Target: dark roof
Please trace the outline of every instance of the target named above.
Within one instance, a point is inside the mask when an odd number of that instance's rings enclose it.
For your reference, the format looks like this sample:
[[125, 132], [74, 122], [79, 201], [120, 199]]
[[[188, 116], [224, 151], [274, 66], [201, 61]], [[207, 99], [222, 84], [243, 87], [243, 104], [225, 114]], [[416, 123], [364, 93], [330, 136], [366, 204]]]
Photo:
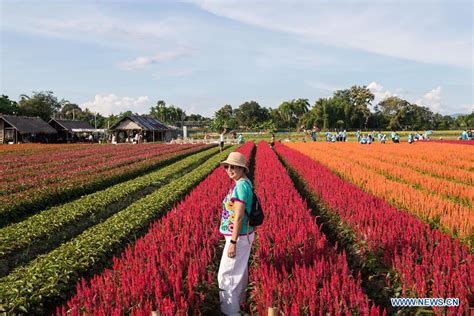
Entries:
[[145, 130], [150, 131], [167, 131], [171, 130], [169, 127], [162, 123], [158, 120], [153, 118], [131, 115], [133, 116], [128, 116], [123, 118], [114, 124], [110, 129], [114, 129], [114, 127], [127, 118], [131, 120], [141, 127]]
[[2, 119], [6, 122], [11, 125], [21, 134], [27, 134], [32, 133], [39, 134], [43, 133], [44, 134], [55, 134], [58, 132], [47, 123], [38, 117], [13, 116], [11, 115], [1, 115], [0, 119]]
[[74, 129], [94, 129], [88, 122], [75, 120], [65, 120], [55, 119], [51, 119], [50, 122], [55, 121], [65, 129], [71, 131]]

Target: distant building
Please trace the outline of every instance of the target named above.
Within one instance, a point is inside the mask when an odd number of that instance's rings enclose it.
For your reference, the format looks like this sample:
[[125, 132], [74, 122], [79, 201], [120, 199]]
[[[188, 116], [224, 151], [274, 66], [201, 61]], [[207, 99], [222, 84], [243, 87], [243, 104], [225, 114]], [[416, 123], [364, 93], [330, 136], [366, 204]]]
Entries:
[[55, 142], [57, 134], [57, 131], [39, 117], [31, 117], [7, 115], [0, 115], [0, 143], [18, 143], [37, 142], [48, 143]]
[[109, 128], [109, 132], [115, 135], [117, 142], [125, 142], [129, 139], [134, 139], [137, 134], [140, 135], [142, 140], [147, 142], [164, 141], [168, 141], [176, 137], [175, 135], [177, 131], [164, 124], [158, 120], [153, 118], [132, 115], [123, 118], [114, 124]]
[[93, 133], [97, 133], [99, 130], [94, 129], [88, 122], [75, 120], [62, 120], [53, 118], [48, 123], [58, 132], [57, 139], [58, 142], [73, 142], [78, 141]]

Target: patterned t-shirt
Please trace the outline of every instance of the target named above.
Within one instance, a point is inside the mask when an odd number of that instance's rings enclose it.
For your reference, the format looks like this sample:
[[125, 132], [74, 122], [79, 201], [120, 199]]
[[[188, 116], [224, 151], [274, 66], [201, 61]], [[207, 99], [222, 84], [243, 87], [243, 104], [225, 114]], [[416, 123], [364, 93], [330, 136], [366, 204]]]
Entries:
[[[239, 235], [247, 235], [247, 228], [248, 218], [247, 213], [250, 213], [252, 205], [253, 197], [253, 193], [252, 186], [249, 180], [245, 179], [239, 179], [235, 184], [235, 186], [230, 189], [229, 192], [224, 199], [222, 205], [222, 214], [220, 228], [219, 230], [221, 234], [228, 236], [232, 235], [235, 217], [234, 202], [237, 201], [244, 203], [246, 209], [246, 213], [242, 222], [242, 226]], [[249, 233], [253, 232], [253, 227], [249, 226], [248, 234]]]

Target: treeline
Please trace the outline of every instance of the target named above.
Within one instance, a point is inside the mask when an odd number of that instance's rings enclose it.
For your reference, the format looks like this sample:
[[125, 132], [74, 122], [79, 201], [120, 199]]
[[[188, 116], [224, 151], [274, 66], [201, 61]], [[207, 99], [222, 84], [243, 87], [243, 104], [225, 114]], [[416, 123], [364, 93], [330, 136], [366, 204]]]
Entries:
[[[474, 127], [474, 110], [472, 113], [455, 117], [432, 112], [429, 108], [413, 104], [397, 96], [389, 97], [374, 105], [374, 94], [364, 86], [354, 86], [348, 89], [335, 91], [331, 97], [318, 99], [312, 106], [308, 99], [299, 98], [283, 102], [276, 108], [270, 108], [262, 107], [257, 101], [248, 101], [235, 108], [227, 104], [216, 111], [213, 118], [204, 117], [198, 114], [187, 114], [182, 108], [172, 105], [167, 105], [163, 100], [159, 100], [155, 105], [150, 107], [149, 113], [143, 115], [153, 117], [165, 123], [181, 127], [182, 122], [200, 122], [202, 126], [211, 130], [218, 131], [225, 127], [231, 129], [256, 129], [272, 131], [290, 129], [311, 129], [314, 125], [323, 130], [336, 128], [349, 130], [362, 129], [407, 130], [420, 130], [435, 129], [439, 130], [456, 129], [468, 129]], [[99, 113], [94, 113], [88, 109], [83, 109], [76, 104], [64, 99], [59, 100], [51, 91], [34, 92], [31, 96], [21, 95], [18, 102], [10, 100], [8, 96], [4, 95], [0, 98], [0, 113], [30, 116], [38, 116], [47, 121], [52, 117], [67, 119], [85, 120], [98, 128], [106, 128], [122, 117], [133, 114], [139, 115], [130, 111], [123, 112], [117, 115], [104, 116]]]

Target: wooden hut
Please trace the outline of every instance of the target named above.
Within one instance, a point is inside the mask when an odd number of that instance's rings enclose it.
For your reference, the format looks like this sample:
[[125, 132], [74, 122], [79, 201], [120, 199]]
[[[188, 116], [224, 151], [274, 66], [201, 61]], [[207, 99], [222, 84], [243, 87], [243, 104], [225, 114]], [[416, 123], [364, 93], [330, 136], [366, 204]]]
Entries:
[[75, 120], [66, 120], [56, 119], [52, 118], [48, 123], [58, 132], [57, 139], [58, 142], [73, 142], [78, 141], [93, 133], [97, 133], [98, 130], [94, 129], [88, 122]]
[[116, 136], [116, 142], [125, 142], [135, 139], [136, 134], [140, 135], [139, 139], [147, 142], [164, 141], [171, 140], [173, 131], [172, 129], [158, 120], [153, 118], [132, 115], [123, 118], [114, 124], [109, 129], [110, 133]]
[[57, 131], [39, 117], [31, 117], [7, 115], [0, 115], [0, 143], [16, 143], [37, 142], [50, 143], [55, 141], [57, 135]]

